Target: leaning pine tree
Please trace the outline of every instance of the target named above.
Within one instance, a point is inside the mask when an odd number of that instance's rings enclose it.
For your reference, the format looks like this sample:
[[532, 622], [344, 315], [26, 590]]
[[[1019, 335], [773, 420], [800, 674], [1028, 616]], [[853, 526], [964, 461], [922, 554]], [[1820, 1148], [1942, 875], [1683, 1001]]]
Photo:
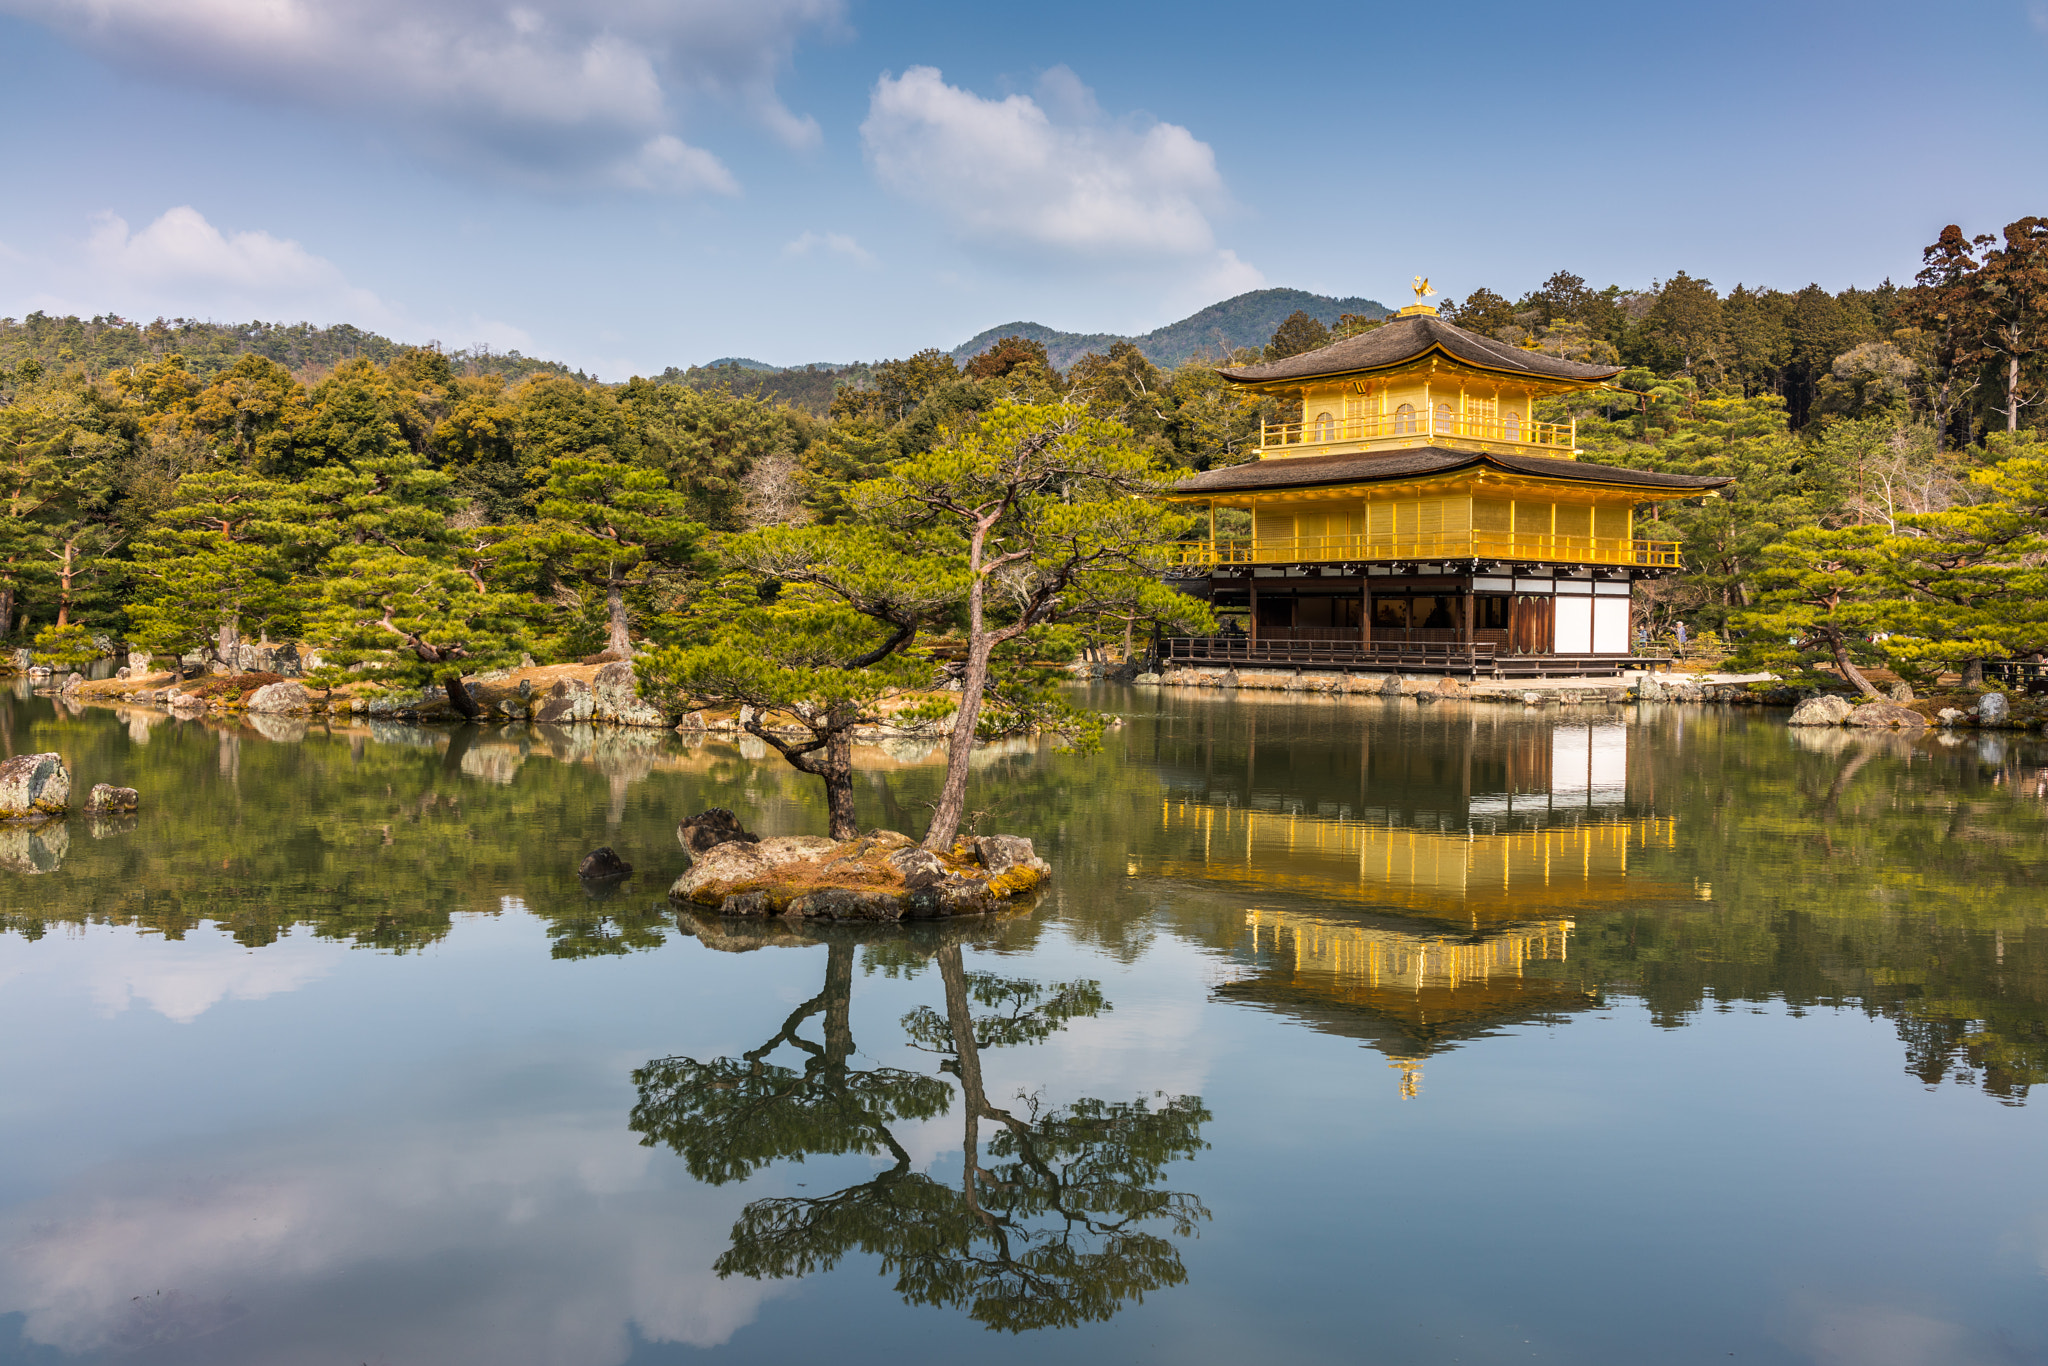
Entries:
[[1822, 661], [1833, 665], [1841, 677], [1869, 699], [1882, 700], [1878, 690], [1861, 671], [1860, 665], [1881, 663], [1884, 656], [1871, 637], [1888, 629], [1902, 610], [1893, 578], [1894, 545], [1888, 529], [1878, 524], [1843, 528], [1803, 527], [1788, 533], [1763, 552], [1756, 605], [1731, 617], [1731, 626], [1744, 633], [1745, 642], [1735, 658], [1737, 665], [1803, 673]]
[[[846, 496], [861, 522], [880, 534], [898, 560], [926, 578], [959, 582], [958, 635], [965, 656], [958, 666], [946, 778], [923, 844], [934, 852], [950, 850], [963, 818], [972, 748], [986, 733], [992, 680], [1003, 677], [1001, 654], [1053, 626], [1135, 618], [1177, 628], [1208, 625], [1207, 606], [1164, 585], [1168, 546], [1192, 525], [1157, 499], [1173, 481], [1119, 424], [1094, 418], [1079, 405], [1005, 403], [951, 443], [898, 462], [884, 477], [854, 486]], [[1044, 723], [1068, 707], [1041, 688], [1022, 704]]]
[[882, 723], [934, 722], [951, 704], [930, 697], [938, 676], [931, 662], [909, 652], [920, 629], [943, 616], [957, 596], [957, 581], [931, 565], [906, 559], [892, 540], [857, 524], [768, 528], [724, 539], [717, 553], [738, 579], [782, 585], [773, 603], [754, 602], [723, 614], [708, 628], [644, 653], [634, 662], [640, 691], [674, 716], [703, 705], [744, 707], [744, 727], [800, 771], [818, 777], [824, 787], [831, 837], [848, 840], [859, 833], [854, 804], [852, 744], [857, 729]]

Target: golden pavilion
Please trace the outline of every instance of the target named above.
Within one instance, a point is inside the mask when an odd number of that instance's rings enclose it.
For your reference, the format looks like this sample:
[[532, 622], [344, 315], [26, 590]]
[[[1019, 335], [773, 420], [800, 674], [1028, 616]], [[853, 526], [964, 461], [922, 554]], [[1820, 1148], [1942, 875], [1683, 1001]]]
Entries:
[[1645, 503], [1706, 496], [1731, 480], [1637, 470], [1580, 461], [1575, 425], [1538, 421], [1539, 401], [1609, 386], [1619, 367], [1588, 365], [1521, 348], [1457, 327], [1420, 302], [1373, 330], [1282, 360], [1218, 371], [1242, 392], [1299, 399], [1301, 421], [1263, 425], [1256, 459], [1182, 480], [1170, 497], [1206, 510], [1209, 535], [1180, 548], [1176, 586], [1209, 600], [1226, 623], [1225, 636], [1172, 641], [1169, 662], [1502, 674], [1613, 674], [1632, 652], [1630, 619], [1633, 584], [1679, 568], [1677, 543], [1637, 537], [1636, 514]]

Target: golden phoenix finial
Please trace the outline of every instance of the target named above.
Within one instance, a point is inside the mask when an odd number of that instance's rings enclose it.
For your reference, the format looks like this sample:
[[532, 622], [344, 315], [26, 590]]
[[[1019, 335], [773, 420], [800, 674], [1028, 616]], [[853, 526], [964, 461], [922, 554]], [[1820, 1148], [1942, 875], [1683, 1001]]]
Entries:
[[1414, 281], [1413, 288], [1418, 305], [1436, 293], [1427, 277], [1417, 276], [1413, 277]]

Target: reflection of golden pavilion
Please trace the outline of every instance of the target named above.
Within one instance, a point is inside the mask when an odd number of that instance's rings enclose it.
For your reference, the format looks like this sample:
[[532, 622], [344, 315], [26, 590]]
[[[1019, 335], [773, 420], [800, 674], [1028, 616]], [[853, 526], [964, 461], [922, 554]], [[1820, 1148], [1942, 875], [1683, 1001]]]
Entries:
[[1462, 830], [1430, 829], [1170, 800], [1162, 808], [1162, 825], [1177, 853], [1145, 871], [1345, 907], [1267, 906], [1244, 912], [1254, 976], [1218, 988], [1221, 997], [1282, 1012], [1321, 1030], [1362, 1039], [1391, 1059], [1404, 1097], [1419, 1093], [1422, 1061], [1434, 1052], [1502, 1025], [1584, 1008], [1598, 999], [1563, 970], [1576, 917], [1637, 901], [1690, 898], [1694, 890], [1630, 876], [1630, 857], [1651, 846], [1675, 848], [1675, 822], [1660, 818], [1589, 818], [1543, 828], [1500, 831], [1475, 823]]
[[1530, 963], [1566, 961], [1572, 920], [1557, 918], [1505, 927], [1479, 936], [1450, 935], [1287, 910], [1253, 909], [1245, 913], [1252, 953], [1261, 975], [1220, 988], [1226, 998], [1285, 1011], [1331, 1032], [1365, 1036], [1400, 1069], [1403, 1096], [1418, 1093], [1422, 1058], [1447, 1042], [1508, 1020], [1585, 1006], [1594, 998], [1565, 980], [1527, 973]]
[[1675, 847], [1675, 825], [1670, 819], [1638, 818], [1510, 832], [1432, 830], [1168, 800], [1162, 816], [1165, 831], [1199, 836], [1199, 846], [1187, 840], [1185, 854], [1164, 859], [1147, 871], [1169, 877], [1226, 882], [1465, 922], [1471, 927], [1569, 908], [1590, 909], [1623, 901], [1690, 894], [1629, 879], [1630, 852], [1651, 845]]

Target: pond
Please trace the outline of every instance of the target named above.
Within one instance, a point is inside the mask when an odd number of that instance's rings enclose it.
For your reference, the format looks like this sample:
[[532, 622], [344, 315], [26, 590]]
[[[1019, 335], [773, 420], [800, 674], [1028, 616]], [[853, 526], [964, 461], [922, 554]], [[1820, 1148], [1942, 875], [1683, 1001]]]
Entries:
[[[724, 805], [765, 835], [823, 828], [815, 785], [748, 745], [618, 730], [259, 727], [0, 697], [0, 739], [143, 794], [139, 817], [0, 832], [0, 1363], [526, 1363], [1044, 1361], [2004, 1363], [2048, 1360], [2048, 1094], [2048, 751], [2030, 738], [1792, 732], [1776, 714], [1694, 707], [1506, 708], [1385, 699], [1233, 698], [1108, 688], [1089, 696], [1125, 719], [1093, 756], [1017, 744], [979, 754], [970, 805], [983, 829], [1032, 835], [1057, 875], [1034, 911], [983, 922], [865, 930], [718, 922], [671, 908], [678, 817]], [[862, 823], [918, 830], [941, 774], [919, 745], [864, 753]], [[607, 844], [639, 870], [608, 897], [578, 884], [578, 859]]]

